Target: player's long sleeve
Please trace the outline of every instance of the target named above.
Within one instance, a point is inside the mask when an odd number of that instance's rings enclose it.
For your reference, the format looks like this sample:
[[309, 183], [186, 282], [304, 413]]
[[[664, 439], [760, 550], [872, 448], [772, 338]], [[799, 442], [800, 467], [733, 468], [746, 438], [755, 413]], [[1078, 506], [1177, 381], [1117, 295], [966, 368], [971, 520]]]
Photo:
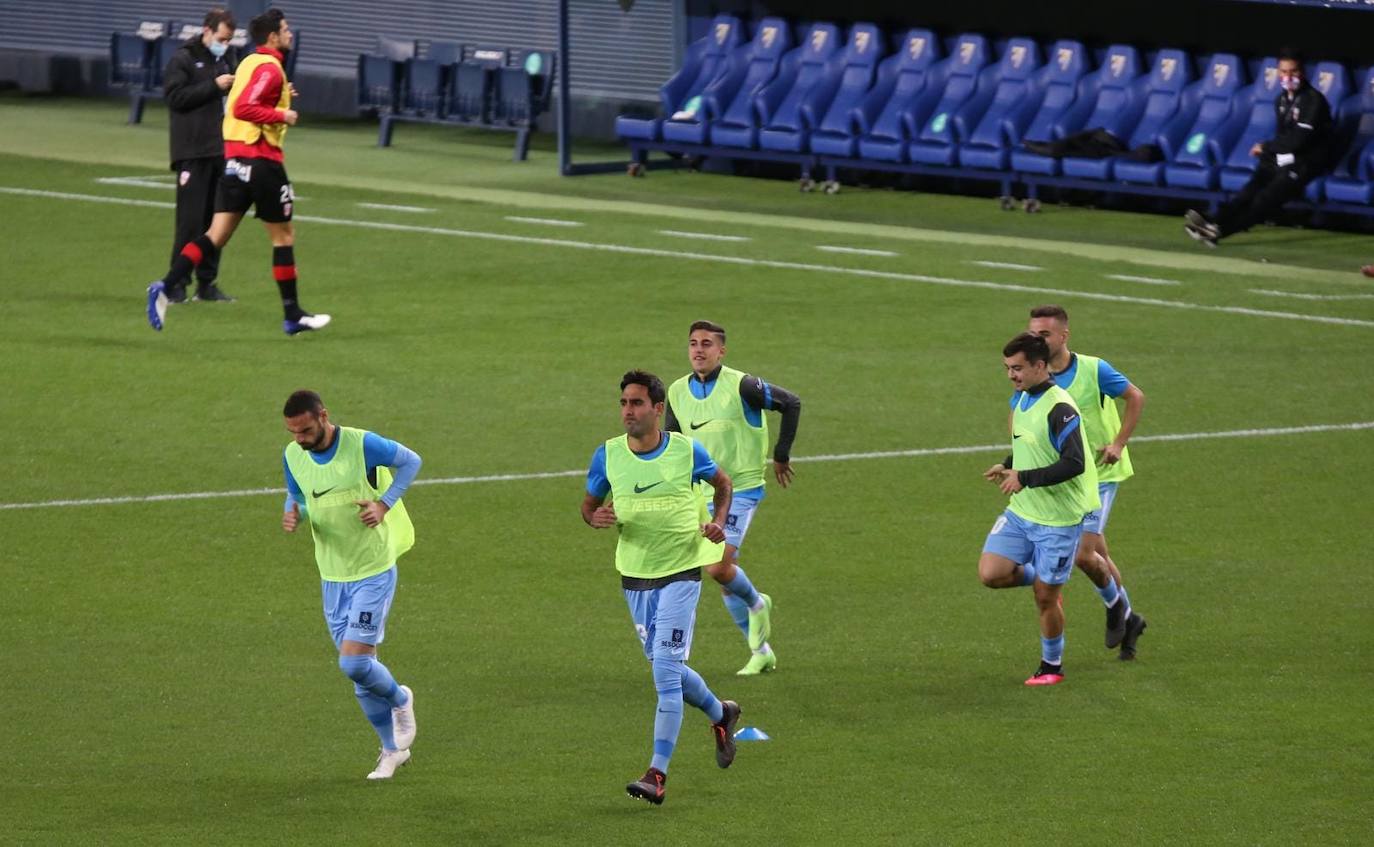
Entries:
[[776, 411], [781, 413], [778, 439], [774, 449], [774, 461], [786, 463], [790, 460], [790, 454], [798, 428], [802, 405], [800, 397], [784, 388], [767, 382], [758, 377], [746, 376], [740, 383], [740, 395], [745, 402], [754, 408], [766, 411]]
[[284, 511], [290, 511], [293, 503], [298, 506], [303, 515], [306, 510], [306, 503], [305, 496], [291, 472], [284, 454], [283, 457], [283, 469], [287, 493], [286, 499], [284, 503]]
[[1081, 422], [1078, 412], [1069, 403], [1061, 403], [1054, 406], [1049, 413], [1049, 430], [1051, 438], [1061, 457], [1053, 464], [1040, 468], [1018, 470], [1020, 482], [1024, 487], [1044, 487], [1062, 483], [1083, 473], [1085, 468], [1085, 454]]
[[671, 403], [665, 402], [664, 430], [672, 432], [682, 432], [680, 424], [672, 408]]
[[392, 483], [379, 499], [390, 509], [402, 498], [420, 470], [422, 461], [419, 455], [400, 443], [383, 437], [375, 433], [367, 432], [364, 436], [364, 458], [370, 472], [378, 466], [387, 466], [393, 470], [393, 478]]

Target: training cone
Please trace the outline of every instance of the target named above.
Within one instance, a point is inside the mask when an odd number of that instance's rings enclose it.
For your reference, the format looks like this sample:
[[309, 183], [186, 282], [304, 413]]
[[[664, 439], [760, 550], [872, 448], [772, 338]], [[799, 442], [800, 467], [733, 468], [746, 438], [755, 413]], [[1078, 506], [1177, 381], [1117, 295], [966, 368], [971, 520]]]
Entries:
[[770, 736], [761, 730], [755, 727], [750, 726], [741, 728], [737, 730], [734, 736], [735, 740], [740, 741], [765, 741], [770, 740]]

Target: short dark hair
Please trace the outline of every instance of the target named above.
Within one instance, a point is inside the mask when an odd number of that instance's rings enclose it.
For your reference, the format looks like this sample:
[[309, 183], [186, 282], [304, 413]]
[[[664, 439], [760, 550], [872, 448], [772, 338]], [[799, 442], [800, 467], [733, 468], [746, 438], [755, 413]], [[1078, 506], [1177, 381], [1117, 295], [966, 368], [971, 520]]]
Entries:
[[625, 373], [621, 381], [620, 386], [622, 393], [628, 385], [635, 384], [645, 387], [653, 404], [663, 403], [666, 398], [666, 390], [663, 381], [655, 375], [643, 370], [635, 369]]
[[312, 390], [302, 389], [294, 392], [288, 397], [283, 410], [283, 415], [288, 418], [307, 413], [317, 416], [324, 407], [323, 401], [318, 393]]
[[209, 10], [206, 15], [203, 22], [203, 26], [210, 29], [213, 32], [217, 32], [221, 25], [228, 25], [232, 32], [236, 27], [236, 22], [231, 12], [219, 7], [214, 7]]
[[255, 44], [260, 46], [265, 44], [272, 33], [279, 32], [282, 23], [285, 18], [284, 12], [276, 8], [270, 8], [261, 14], [251, 19], [249, 27], [250, 34]]
[[1030, 318], [1055, 318], [1066, 324], [1070, 321], [1067, 311], [1062, 306], [1051, 304], [1047, 304], [1032, 308], [1030, 311]]
[[1020, 353], [1024, 354], [1029, 363], [1039, 361], [1048, 362], [1050, 358], [1050, 353], [1047, 341], [1040, 335], [1027, 331], [1017, 335], [1006, 344], [1003, 349], [1003, 356], [1008, 358]]
[[1302, 69], [1305, 65], [1304, 58], [1301, 52], [1296, 48], [1285, 46], [1278, 51], [1278, 61], [1293, 61]]
[[726, 332], [723, 326], [708, 320], [699, 320], [692, 323], [689, 329], [689, 338], [692, 332], [700, 330], [706, 330], [719, 336], [721, 345], [726, 343]]

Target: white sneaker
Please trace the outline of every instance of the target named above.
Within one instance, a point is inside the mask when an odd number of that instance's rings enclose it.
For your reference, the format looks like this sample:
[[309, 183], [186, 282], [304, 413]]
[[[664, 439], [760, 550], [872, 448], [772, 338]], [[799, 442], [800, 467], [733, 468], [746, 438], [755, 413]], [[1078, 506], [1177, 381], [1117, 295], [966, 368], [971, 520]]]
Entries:
[[374, 770], [367, 775], [367, 780], [379, 780], [392, 778], [397, 769], [409, 761], [411, 754], [408, 749], [399, 749], [390, 751], [383, 749], [379, 756]]
[[304, 314], [294, 320], [287, 319], [283, 321], [283, 330], [288, 335], [295, 335], [303, 332], [319, 330], [328, 325], [331, 320], [331, 316], [327, 314]]
[[398, 749], [407, 750], [411, 747], [416, 735], [416, 722], [414, 708], [414, 696], [412, 690], [407, 686], [401, 684], [400, 689], [406, 693], [408, 698], [407, 702], [404, 706], [393, 708], [393, 729], [395, 742]]

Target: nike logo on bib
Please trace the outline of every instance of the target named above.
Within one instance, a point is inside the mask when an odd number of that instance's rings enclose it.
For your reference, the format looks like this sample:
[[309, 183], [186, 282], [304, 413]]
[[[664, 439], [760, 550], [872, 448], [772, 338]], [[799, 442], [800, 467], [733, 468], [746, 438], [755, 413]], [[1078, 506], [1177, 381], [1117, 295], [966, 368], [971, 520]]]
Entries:
[[691, 430], [696, 430], [707, 424], [712, 422], [715, 419], [709, 419], [701, 423], [693, 422], [689, 424]]
[[642, 493], [658, 485], [662, 484], [662, 479], [661, 481], [642, 487], [638, 484], [634, 484], [634, 493]]
[[317, 499], [328, 493], [336, 488], [338, 486], [334, 486], [326, 489], [322, 491], [316, 491], [312, 490], [312, 497]]

